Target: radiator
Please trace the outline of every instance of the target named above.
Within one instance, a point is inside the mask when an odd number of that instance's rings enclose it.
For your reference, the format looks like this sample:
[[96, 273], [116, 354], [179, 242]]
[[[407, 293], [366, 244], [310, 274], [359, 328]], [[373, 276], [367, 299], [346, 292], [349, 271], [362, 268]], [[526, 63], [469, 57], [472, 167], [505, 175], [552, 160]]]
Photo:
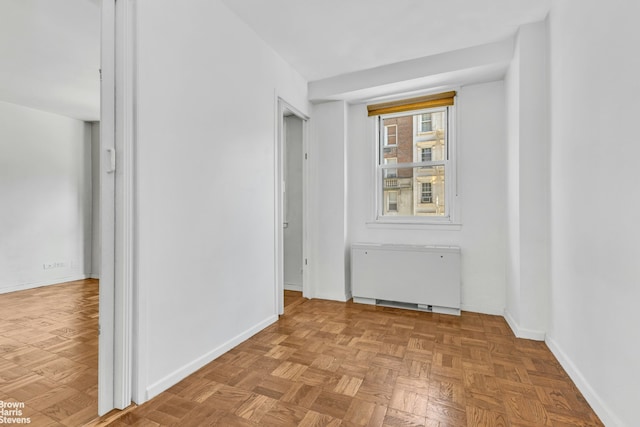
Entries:
[[456, 315], [460, 315], [460, 248], [454, 247], [401, 245], [358, 243], [351, 246], [351, 281], [353, 298], [355, 303], [389, 305]]

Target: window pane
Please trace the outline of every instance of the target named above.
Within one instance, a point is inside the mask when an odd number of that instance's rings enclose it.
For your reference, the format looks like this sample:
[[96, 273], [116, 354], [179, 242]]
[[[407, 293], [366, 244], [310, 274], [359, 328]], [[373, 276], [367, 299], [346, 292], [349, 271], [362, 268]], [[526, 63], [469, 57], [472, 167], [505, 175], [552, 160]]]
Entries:
[[[397, 176], [397, 169], [385, 169], [384, 172], [384, 176], [387, 178], [396, 178]], [[397, 164], [397, 158], [385, 158], [384, 161], [385, 164]]]
[[445, 166], [430, 166], [413, 168], [403, 167], [397, 167], [397, 177], [390, 177], [383, 175], [383, 198], [385, 202], [383, 206], [383, 215], [394, 216], [445, 216]]
[[447, 159], [446, 110], [437, 110], [430, 113], [416, 114], [382, 119], [382, 132], [381, 151], [383, 159], [396, 158], [398, 164], [432, 161], [443, 161]]

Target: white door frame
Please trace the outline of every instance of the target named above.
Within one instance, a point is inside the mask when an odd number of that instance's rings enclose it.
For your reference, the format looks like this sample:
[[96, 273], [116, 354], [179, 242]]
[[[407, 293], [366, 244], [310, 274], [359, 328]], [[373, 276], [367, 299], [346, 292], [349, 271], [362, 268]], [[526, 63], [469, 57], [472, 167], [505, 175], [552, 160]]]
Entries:
[[101, 269], [99, 303], [98, 407], [98, 415], [103, 415], [114, 408], [123, 409], [130, 405], [132, 394], [132, 338], [134, 259], [133, 223], [134, 218], [133, 153], [133, 127], [134, 37], [134, 0], [101, 0], [101, 92], [100, 161]]
[[275, 259], [276, 293], [276, 314], [284, 315], [284, 215], [286, 199], [285, 194], [285, 159], [286, 154], [285, 147], [284, 116], [289, 113], [294, 115], [302, 120], [302, 143], [304, 156], [302, 168], [303, 184], [303, 199], [302, 203], [303, 217], [303, 296], [308, 298], [312, 297], [309, 287], [307, 258], [308, 259], [307, 237], [308, 221], [308, 169], [307, 165], [308, 153], [308, 127], [309, 117], [278, 96], [277, 101], [277, 131], [275, 161], [276, 212], [275, 217], [276, 244]]
[[100, 148], [100, 206], [101, 260], [99, 287], [99, 333], [98, 376], [98, 415], [102, 415], [114, 408], [114, 352], [114, 314], [115, 300], [114, 295], [115, 267], [115, 174], [112, 170], [115, 162], [115, 0], [101, 0], [101, 79]]

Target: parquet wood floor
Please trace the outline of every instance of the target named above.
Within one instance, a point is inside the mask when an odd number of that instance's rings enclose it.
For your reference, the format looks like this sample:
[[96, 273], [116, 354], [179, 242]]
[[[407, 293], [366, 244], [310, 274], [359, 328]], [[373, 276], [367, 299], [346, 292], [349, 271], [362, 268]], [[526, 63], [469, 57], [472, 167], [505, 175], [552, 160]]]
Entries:
[[0, 295], [0, 400], [7, 402], [24, 402], [22, 418], [29, 418], [32, 426], [81, 426], [97, 415], [98, 305], [98, 280], [83, 280]]
[[502, 426], [523, 427], [556, 426], [601, 426], [601, 423], [544, 343], [515, 338], [502, 317], [463, 312], [460, 317], [331, 301], [298, 299], [296, 304], [288, 304], [280, 320], [150, 401], [131, 410], [109, 425], [116, 427], [173, 425], [178, 426], [443, 426]]
[[302, 297], [302, 292], [296, 291], [284, 290], [284, 302], [285, 310], [289, 310], [298, 305], [308, 300]]

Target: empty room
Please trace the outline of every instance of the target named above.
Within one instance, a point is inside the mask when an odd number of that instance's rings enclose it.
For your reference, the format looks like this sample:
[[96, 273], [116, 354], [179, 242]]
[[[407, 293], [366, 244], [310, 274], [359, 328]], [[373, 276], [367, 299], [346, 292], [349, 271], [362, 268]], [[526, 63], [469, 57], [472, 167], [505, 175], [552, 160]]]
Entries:
[[[102, 90], [99, 143], [95, 150], [98, 190], [113, 206], [95, 208], [112, 217], [99, 219], [100, 325], [96, 425], [349, 426], [634, 426], [640, 379], [640, 317], [634, 303], [640, 298], [639, 241], [640, 195], [635, 164], [640, 152], [635, 124], [640, 112], [639, 4], [631, 1], [559, 0], [418, 1], [258, 0], [81, 0], [100, 10]], [[0, 389], [5, 406], [43, 423], [74, 425], [72, 406], [33, 404], [9, 368]], [[3, 210], [24, 208], [11, 218], [36, 216], [29, 202], [43, 198], [39, 186], [20, 186]], [[3, 285], [17, 254], [8, 244], [15, 228], [2, 226]], [[51, 257], [37, 261], [41, 275], [55, 270], [68, 259]], [[0, 353], [0, 362], [34, 370], [33, 362]], [[2, 308], [2, 331], [17, 340], [5, 319], [26, 317]], [[2, 138], [4, 171], [5, 155], [11, 145]], [[1, 187], [9, 188], [8, 174], [2, 174]]]
[[9, 406], [3, 406], [2, 423], [30, 421], [34, 425], [61, 422], [68, 425], [80, 425], [96, 417], [98, 409], [98, 279], [100, 271], [98, 154], [100, 125], [100, 7], [98, 1], [70, 0], [51, 2], [30, 0], [0, 3], [0, 200], [0, 377], [0, 399]]

